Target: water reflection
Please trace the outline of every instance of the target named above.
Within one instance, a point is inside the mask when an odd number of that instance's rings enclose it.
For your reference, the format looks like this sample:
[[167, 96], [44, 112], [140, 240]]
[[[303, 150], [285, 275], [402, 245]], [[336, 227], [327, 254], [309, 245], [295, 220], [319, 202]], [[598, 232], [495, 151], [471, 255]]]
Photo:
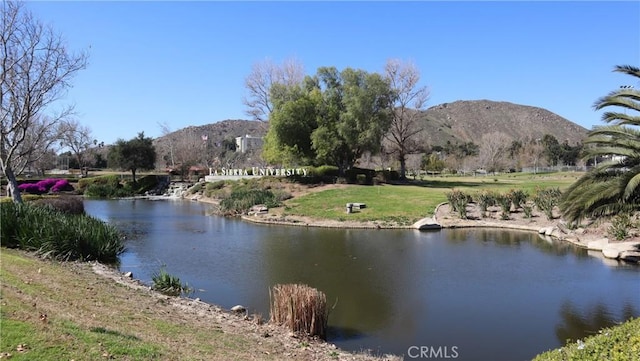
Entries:
[[477, 229], [461, 229], [454, 232], [447, 232], [447, 240], [451, 243], [461, 243], [473, 240], [483, 243], [491, 243], [502, 246], [517, 247], [523, 244], [534, 246], [542, 252], [552, 255], [566, 255], [570, 254], [579, 257], [588, 257], [588, 252], [584, 249], [576, 247], [567, 242], [559, 241], [550, 237], [529, 231], [511, 230], [506, 231], [504, 230], [488, 228], [479, 228]]
[[585, 308], [580, 308], [570, 301], [566, 301], [560, 309], [561, 323], [556, 326], [555, 333], [559, 343], [571, 342], [589, 336], [596, 334], [599, 330], [613, 326], [631, 318], [636, 317], [640, 315], [636, 305], [626, 302], [623, 305], [619, 314], [603, 303], [598, 303]]

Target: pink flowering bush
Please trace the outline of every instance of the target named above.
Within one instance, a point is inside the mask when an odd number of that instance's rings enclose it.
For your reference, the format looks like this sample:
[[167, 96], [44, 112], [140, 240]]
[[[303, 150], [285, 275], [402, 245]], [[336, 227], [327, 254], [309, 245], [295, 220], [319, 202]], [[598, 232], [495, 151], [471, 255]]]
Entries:
[[63, 191], [72, 190], [73, 188], [66, 179], [45, 179], [35, 183], [24, 183], [19, 185], [18, 188], [21, 192], [38, 195], [50, 192], [50, 191], [55, 193]]

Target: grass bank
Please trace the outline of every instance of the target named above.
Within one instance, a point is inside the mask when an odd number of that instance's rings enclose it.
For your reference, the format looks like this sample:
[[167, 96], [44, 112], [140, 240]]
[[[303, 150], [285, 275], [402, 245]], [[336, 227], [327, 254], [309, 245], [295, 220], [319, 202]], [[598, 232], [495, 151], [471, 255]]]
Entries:
[[90, 263], [45, 261], [19, 250], [0, 248], [0, 357], [15, 360], [100, 360], [106, 359], [129, 360], [334, 360], [338, 359], [383, 360], [362, 354], [353, 355], [334, 348], [328, 344], [289, 337], [286, 331], [269, 324], [259, 325], [253, 321], [224, 312], [216, 307], [192, 300], [163, 296], [144, 287], [132, 288], [95, 273]]
[[640, 318], [634, 318], [618, 326], [603, 329], [597, 334], [567, 345], [564, 347], [548, 351], [537, 356], [533, 361], [563, 361], [567, 360], [596, 361], [606, 360], [611, 361], [634, 361], [640, 359]]
[[[533, 195], [537, 187], [557, 187], [564, 190], [584, 173], [571, 172], [569, 173], [535, 174], [510, 174], [467, 177], [428, 177], [421, 181], [416, 181], [406, 185], [375, 185], [371, 186], [353, 185], [339, 189], [333, 189], [308, 194], [285, 201], [283, 215], [300, 216], [340, 221], [379, 221], [396, 222], [402, 225], [409, 225], [422, 218], [433, 215], [437, 205], [447, 201], [446, 194], [454, 188], [471, 193], [483, 190], [492, 190], [506, 192], [512, 189], [521, 189]], [[366, 203], [366, 208], [350, 214], [346, 214], [346, 203]]]

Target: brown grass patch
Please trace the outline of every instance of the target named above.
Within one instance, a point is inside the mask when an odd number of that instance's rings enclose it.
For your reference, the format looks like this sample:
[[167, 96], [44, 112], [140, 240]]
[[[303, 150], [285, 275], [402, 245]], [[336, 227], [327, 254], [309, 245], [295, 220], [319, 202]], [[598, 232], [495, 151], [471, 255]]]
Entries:
[[308, 336], [316, 336], [325, 340], [328, 317], [328, 313], [326, 301], [326, 295], [322, 292], [303, 284], [280, 284], [273, 287], [270, 291], [270, 297], [271, 305], [270, 309], [271, 317], [271, 322], [281, 325], [287, 326], [289, 330], [295, 333], [301, 333]]

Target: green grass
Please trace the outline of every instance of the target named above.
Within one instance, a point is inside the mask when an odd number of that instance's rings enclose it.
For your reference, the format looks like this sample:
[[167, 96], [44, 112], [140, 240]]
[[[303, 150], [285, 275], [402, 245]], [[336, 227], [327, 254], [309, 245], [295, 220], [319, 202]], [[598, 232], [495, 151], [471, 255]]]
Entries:
[[[119, 359], [126, 356], [136, 360], [155, 360], [162, 354], [159, 346], [146, 342], [135, 336], [125, 334], [102, 327], [84, 328], [72, 322], [62, 321], [38, 325], [24, 321], [3, 318], [3, 325], [2, 339], [0, 346], [1, 350], [16, 350], [12, 354], [11, 360], [56, 360], [60, 355], [73, 354], [79, 355], [75, 360], [93, 360], [114, 358]], [[18, 351], [19, 345], [23, 345], [24, 351]]]
[[640, 359], [640, 318], [634, 318], [618, 326], [603, 329], [596, 335], [569, 344], [561, 348], [548, 351], [537, 356], [533, 361], [560, 361], [569, 360], [592, 361], [608, 360], [609, 361], [632, 361]]
[[[554, 173], [552, 174], [509, 174], [497, 176], [457, 177], [429, 177], [420, 182], [409, 185], [381, 185], [369, 186], [351, 185], [342, 189], [334, 189], [310, 194], [292, 199], [285, 202], [285, 214], [335, 220], [378, 221], [393, 221], [403, 225], [409, 225], [422, 218], [433, 215], [437, 205], [447, 201], [446, 193], [455, 188], [472, 194], [484, 190], [493, 190], [505, 193], [512, 189], [519, 189], [534, 194], [537, 187], [557, 187], [563, 190], [576, 180], [583, 173]], [[346, 214], [346, 203], [366, 203], [367, 207], [350, 214]]]
[[[177, 307], [165, 297], [154, 297], [145, 290], [133, 290], [93, 273], [90, 263], [45, 261], [30, 253], [2, 247], [0, 254], [0, 359], [11, 353], [11, 360], [162, 360], [283, 360], [292, 359], [277, 338], [264, 338], [254, 324], [239, 318], [233, 328], [217, 321], [217, 317], [211, 314], [186, 310]], [[41, 322], [40, 314], [47, 314], [47, 322]]]

